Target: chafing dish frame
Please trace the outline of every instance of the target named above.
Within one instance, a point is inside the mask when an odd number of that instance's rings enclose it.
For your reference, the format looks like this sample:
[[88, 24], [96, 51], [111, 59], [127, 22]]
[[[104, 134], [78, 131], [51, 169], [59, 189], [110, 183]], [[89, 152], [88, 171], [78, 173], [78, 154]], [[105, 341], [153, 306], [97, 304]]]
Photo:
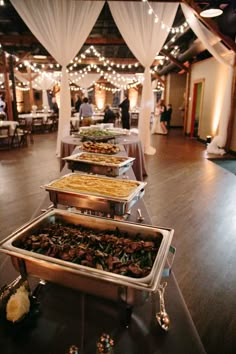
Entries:
[[[68, 163], [68, 168], [74, 172], [74, 170], [77, 170], [89, 173], [99, 174], [109, 176], [116, 177], [121, 175], [128, 171], [131, 167], [135, 158], [131, 157], [121, 156], [113, 156], [110, 154], [103, 154], [84, 152], [79, 152], [79, 153], [62, 158]], [[110, 158], [117, 159], [121, 158], [125, 160], [118, 164], [106, 162], [96, 162], [87, 160], [79, 159], [83, 154], [94, 155], [109, 159]]]
[[[137, 183], [138, 187], [127, 197], [123, 198], [119, 198], [111, 197], [103, 195], [97, 195], [89, 193], [63, 190], [58, 188], [53, 187], [52, 184], [68, 176], [77, 174], [82, 175], [79, 173], [69, 173], [41, 187], [48, 191], [50, 199], [56, 208], [58, 204], [69, 206], [67, 207], [76, 207], [80, 209], [90, 209], [103, 212], [108, 214], [121, 216], [126, 214], [138, 200], [142, 198], [145, 192], [144, 187], [148, 183], [134, 180], [133, 182]], [[107, 179], [114, 180], [112, 177], [98, 176], [98, 178]], [[87, 174], [88, 178], [91, 175]]]
[[[22, 260], [25, 264], [25, 270], [27, 274], [48, 281], [60, 284], [67, 287], [76, 289], [86, 293], [116, 301], [123, 301], [128, 304], [135, 305], [142, 303], [146, 300], [149, 295], [156, 292], [160, 281], [174, 232], [174, 230], [155, 226], [123, 222], [111, 219], [82, 215], [59, 209], [53, 209], [41, 215], [20, 228], [0, 242], [0, 251], [11, 256], [12, 262], [15, 267], [19, 272], [22, 266]], [[13, 245], [16, 240], [27, 235], [37, 231], [39, 227], [49, 223], [49, 222], [62, 221], [76, 225], [81, 225], [85, 227], [101, 230], [111, 230], [118, 227], [121, 232], [129, 232], [129, 237], [135, 236], [136, 234], [141, 232], [144, 240], [147, 237], [161, 237], [159, 233], [163, 234], [160, 246], [150, 274], [143, 278], [133, 278], [81, 265], [47, 256], [22, 249]]]

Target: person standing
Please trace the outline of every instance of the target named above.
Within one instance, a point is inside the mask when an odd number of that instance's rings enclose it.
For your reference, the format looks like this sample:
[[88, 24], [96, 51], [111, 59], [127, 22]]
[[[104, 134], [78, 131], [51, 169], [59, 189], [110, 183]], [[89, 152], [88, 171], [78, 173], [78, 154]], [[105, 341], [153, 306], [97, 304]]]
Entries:
[[167, 128], [169, 131], [170, 127], [170, 123], [172, 114], [172, 105], [170, 104], [167, 105], [166, 118], [166, 122]]
[[79, 112], [80, 122], [82, 117], [83, 118], [81, 124], [81, 126], [90, 126], [92, 122], [93, 111], [91, 106], [88, 101], [88, 98], [86, 97], [84, 97], [83, 102], [80, 107]]
[[3, 95], [0, 95], [0, 116], [2, 120], [6, 119], [6, 114], [5, 112], [6, 104], [4, 100]]
[[165, 104], [163, 103], [161, 103], [160, 112], [161, 110], [160, 121], [161, 130], [160, 134], [162, 134], [167, 135], [168, 131], [166, 127], [167, 120], [166, 115], [167, 110]]
[[52, 99], [52, 104], [51, 108], [52, 108], [54, 114], [57, 115], [59, 114], [59, 109], [58, 105], [56, 101], [56, 99], [54, 96]]
[[160, 131], [160, 119], [161, 109], [160, 111], [161, 107], [161, 101], [159, 100], [156, 104], [156, 106], [154, 112], [154, 118], [152, 127], [151, 134], [158, 134]]
[[121, 109], [122, 129], [130, 129], [130, 116], [129, 111], [130, 103], [128, 98], [128, 94], [125, 94], [125, 99], [119, 105], [119, 106]]
[[75, 104], [75, 108], [76, 112], [79, 112], [81, 104], [82, 104], [82, 101], [79, 95], [77, 95]]

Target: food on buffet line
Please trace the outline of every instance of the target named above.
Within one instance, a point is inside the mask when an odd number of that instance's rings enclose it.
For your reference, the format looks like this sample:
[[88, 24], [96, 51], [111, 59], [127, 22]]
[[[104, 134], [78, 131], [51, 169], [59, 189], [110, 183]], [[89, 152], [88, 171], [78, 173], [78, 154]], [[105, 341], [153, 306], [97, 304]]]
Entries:
[[21, 286], [21, 287], [17, 289], [16, 293], [11, 296], [7, 303], [6, 308], [6, 317], [8, 321], [15, 322], [20, 320], [23, 316], [29, 312], [30, 308], [29, 292], [28, 291], [24, 285]]
[[32, 234], [26, 234], [21, 238], [14, 241], [14, 246], [23, 249], [51, 257], [85, 266], [94, 268], [105, 271], [132, 277], [139, 278], [147, 276], [151, 270], [157, 254], [163, 236], [155, 237], [145, 235], [145, 239], [140, 232], [131, 236], [126, 232], [122, 232], [117, 228], [114, 230], [95, 230], [79, 225], [74, 225], [58, 222], [60, 223], [48, 223], [40, 228]]
[[0, 308], [1, 312], [7, 320], [14, 323], [20, 321], [29, 313], [30, 309], [30, 291], [28, 282], [19, 277], [8, 285], [3, 286], [0, 290]]
[[95, 142], [87, 141], [89, 142], [84, 142], [82, 145], [82, 149], [88, 152], [100, 153], [107, 154], [114, 154], [120, 151], [120, 149], [118, 145], [107, 143], [99, 142]]
[[75, 157], [75, 159], [77, 159], [81, 161], [84, 161], [96, 163], [113, 164], [118, 165], [126, 161], [127, 161], [127, 157], [109, 156], [105, 155], [101, 155], [89, 153], [82, 153]]
[[85, 130], [81, 130], [79, 133], [80, 136], [85, 136], [85, 137], [89, 136], [94, 137], [101, 137], [114, 135], [112, 133], [107, 130], [103, 130], [97, 129], [98, 130], [92, 129], [87, 129]]
[[50, 188], [51, 187], [65, 191], [79, 192], [99, 195], [111, 197], [115, 197], [122, 198], [129, 197], [136, 189], [139, 185], [139, 183], [135, 181], [128, 180], [124, 180], [109, 178], [104, 178], [91, 175], [75, 174], [70, 174], [72, 175], [65, 176], [58, 180], [50, 184]]

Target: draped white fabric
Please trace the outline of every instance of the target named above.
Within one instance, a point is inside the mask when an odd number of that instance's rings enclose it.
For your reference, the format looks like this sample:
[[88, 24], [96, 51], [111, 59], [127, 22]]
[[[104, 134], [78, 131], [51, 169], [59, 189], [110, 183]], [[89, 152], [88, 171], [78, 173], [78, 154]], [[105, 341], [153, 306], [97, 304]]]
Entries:
[[[42, 98], [43, 107], [47, 109], [49, 108], [47, 92], [45, 91], [52, 89], [55, 83], [55, 79], [50, 75], [48, 73], [44, 73], [44, 71], [42, 74], [38, 76], [33, 80], [32, 81], [32, 85], [33, 89], [40, 90], [42, 90], [43, 91]], [[29, 74], [20, 73], [15, 72], [14, 75], [18, 80], [25, 84], [29, 84]]]
[[[144, 74], [144, 78], [139, 119], [139, 136], [144, 148], [144, 152], [147, 154], [155, 154], [155, 149], [150, 144], [150, 118], [152, 109], [153, 95], [151, 85], [151, 81], [150, 66], [161, 49], [168, 35], [167, 28], [172, 26], [176, 13], [178, 7], [178, 3], [156, 3], [152, 2], [152, 8], [159, 18], [158, 23], [154, 23], [153, 16], [148, 15], [147, 7], [144, 2], [128, 2], [130, 1], [112, 2], [108, 1], [111, 12], [122, 36], [130, 49], [134, 55], [145, 68]], [[163, 23], [166, 27], [163, 29]]]
[[33, 88], [38, 90], [42, 90], [42, 98], [43, 108], [45, 109], [49, 109], [49, 107], [47, 91], [48, 90], [52, 89], [55, 84], [56, 81], [55, 80], [50, 74], [44, 72], [39, 76], [37, 77], [33, 80], [32, 85]]
[[223, 65], [227, 66], [225, 80], [221, 82], [221, 85], [224, 85], [224, 99], [222, 99], [221, 113], [221, 117], [219, 123], [218, 131], [218, 135], [214, 137], [211, 143], [207, 147], [207, 152], [215, 154], [224, 154], [225, 152], [222, 148], [224, 147], [227, 139], [227, 131], [228, 123], [230, 115], [230, 110], [232, 94], [233, 66], [234, 54], [223, 45], [218, 38], [207, 29], [196, 17], [193, 12], [191, 8], [184, 4], [181, 4], [182, 9], [186, 19], [191, 28], [212, 55], [217, 61]]
[[57, 143], [57, 153], [60, 157], [61, 138], [65, 135], [69, 134], [71, 109], [69, 84], [66, 70], [66, 66], [75, 56], [82, 46], [91, 31], [100, 12], [104, 4], [104, 1], [85, 1], [63, 0], [11, 0], [11, 2], [28, 27], [36, 37], [48, 51], [62, 66], [62, 73], [60, 99], [59, 125]]
[[75, 82], [76, 84], [80, 86], [83, 91], [84, 96], [87, 97], [88, 95], [88, 88], [98, 81], [101, 75], [100, 73], [89, 73], [85, 75], [84, 76], [84, 77], [78, 76], [78, 74], [75, 74], [71, 73], [69, 77], [71, 81]]

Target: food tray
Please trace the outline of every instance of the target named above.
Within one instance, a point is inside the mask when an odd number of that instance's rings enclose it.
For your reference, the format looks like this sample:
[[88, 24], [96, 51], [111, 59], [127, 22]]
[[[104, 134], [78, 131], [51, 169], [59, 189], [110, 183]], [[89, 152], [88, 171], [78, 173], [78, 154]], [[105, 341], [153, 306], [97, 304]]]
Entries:
[[[87, 293], [117, 301], [121, 299], [130, 304], [136, 304], [141, 302], [152, 292], [156, 292], [160, 281], [174, 231], [175, 230], [160, 228], [155, 226], [143, 225], [112, 220], [112, 219], [101, 218], [72, 213], [64, 210], [53, 209], [47, 212], [23, 226], [0, 243], [0, 251], [10, 255], [13, 263], [16, 269], [23, 269], [19, 266], [23, 259], [27, 274], [49, 281], [80, 290]], [[18, 242], [27, 236], [37, 232], [50, 223], [62, 223], [76, 225], [81, 225], [97, 232], [119, 229], [122, 232], [126, 232], [130, 238], [135, 238], [138, 233], [144, 241], [151, 238], [160, 241], [160, 245], [150, 273], [146, 277], [140, 278], [135, 278], [105, 271], [81, 265], [68, 261], [51, 257], [38, 253], [33, 252], [17, 247]]]
[[85, 152], [82, 152], [63, 158], [63, 160], [67, 161], [68, 167], [70, 169], [73, 171], [76, 170], [82, 171], [87, 173], [91, 173], [104, 175], [116, 177], [121, 175], [128, 171], [132, 165], [135, 158], [128, 157], [122, 156], [114, 156], [102, 154], [90, 153]]
[[94, 142], [88, 141], [86, 142], [85, 142], [80, 146], [81, 150], [88, 152], [94, 153], [107, 154], [112, 155], [116, 154], [121, 151], [124, 150], [123, 146], [117, 145], [118, 144], [113, 144], [101, 142]]
[[[78, 173], [70, 173], [41, 187], [49, 191], [50, 200], [51, 200], [56, 208], [58, 204], [85, 209], [90, 209], [108, 213], [112, 215], [123, 215], [128, 212], [131, 208], [144, 194], [144, 188], [147, 183], [134, 180], [120, 179], [116, 179], [108, 177]], [[98, 191], [93, 193], [89, 191], [84, 191], [76, 189], [72, 190], [65, 188], [59, 188], [55, 186], [58, 182], [64, 184], [71, 180], [73, 181], [78, 180], [81, 184], [90, 183], [90, 188], [98, 181], [100, 186]], [[112, 187], [114, 191], [119, 195], [117, 196], [105, 194], [102, 189], [107, 184]], [[135, 185], [127, 196], [121, 196], [121, 188], [129, 185]], [[116, 184], [119, 183], [119, 186]]]

